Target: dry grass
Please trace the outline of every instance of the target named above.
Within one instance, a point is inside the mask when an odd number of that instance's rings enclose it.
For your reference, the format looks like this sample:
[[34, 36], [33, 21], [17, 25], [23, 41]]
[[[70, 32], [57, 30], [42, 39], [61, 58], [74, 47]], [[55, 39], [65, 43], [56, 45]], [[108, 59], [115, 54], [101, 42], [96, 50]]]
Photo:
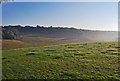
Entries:
[[28, 47], [32, 45], [29, 44], [21, 41], [15, 40], [2, 40], [2, 50], [7, 50], [14, 49]]
[[21, 37], [23, 41], [34, 45], [40, 45], [44, 46], [49, 45], [54, 45], [67, 44], [72, 43], [81, 42], [77, 40], [64, 40], [64, 38], [53, 38], [39, 37], [25, 36], [23, 36]]
[[63, 38], [54, 38], [40, 37], [26, 36], [21, 36], [21, 40], [23, 41], [13, 40], [3, 40], [2, 43], [2, 50], [7, 50], [14, 49], [23, 48], [28, 47], [26, 48], [31, 47], [45, 46], [56, 45], [66, 44], [75, 43], [81, 43], [82, 41], [74, 39], [75, 40], [66, 40]]

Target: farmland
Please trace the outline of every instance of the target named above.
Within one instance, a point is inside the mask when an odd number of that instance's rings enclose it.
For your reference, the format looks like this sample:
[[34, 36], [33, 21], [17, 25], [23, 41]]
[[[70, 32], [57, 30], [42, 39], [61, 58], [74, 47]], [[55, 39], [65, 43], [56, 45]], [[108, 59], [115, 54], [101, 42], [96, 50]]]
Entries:
[[5, 79], [116, 79], [120, 80], [118, 66], [119, 68], [118, 53], [119, 46], [118, 48], [118, 42], [95, 42], [93, 43], [81, 43], [71, 44], [55, 45], [53, 46], [51, 45], [27, 48], [23, 48], [7, 50], [3, 50], [2, 58], [3, 64], [3, 68], [2, 78]]

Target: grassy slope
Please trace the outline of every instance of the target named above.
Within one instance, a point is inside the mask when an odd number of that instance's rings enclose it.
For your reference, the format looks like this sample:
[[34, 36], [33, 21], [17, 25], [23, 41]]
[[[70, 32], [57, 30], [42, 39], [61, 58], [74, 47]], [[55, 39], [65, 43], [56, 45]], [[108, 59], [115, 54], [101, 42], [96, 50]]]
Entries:
[[19, 48], [23, 48], [33, 46], [30, 44], [26, 43], [22, 41], [16, 40], [2, 40], [2, 50], [7, 50]]
[[54, 45], [67, 44], [72, 43], [79, 42], [81, 41], [75, 40], [62, 40], [62, 38], [52, 38], [38, 37], [26, 36], [22, 36], [21, 39], [23, 41], [15, 40], [2, 40], [2, 49], [4, 50], [8, 50], [22, 48], [31, 47], [46, 46]]
[[39, 45], [43, 46], [50, 45], [54, 45], [67, 44], [71, 43], [82, 42], [82, 41], [76, 39], [72, 40], [74, 39], [70, 40], [64, 40], [64, 38], [53, 38], [41, 37], [27, 36], [22, 36], [21, 39], [25, 42], [29, 43], [36, 46], [41, 46]]
[[55, 79], [70, 78], [89, 79], [112, 79], [112, 78], [120, 80], [120, 78], [118, 74], [119, 73], [118, 68], [118, 51], [117, 46], [118, 48], [118, 43], [116, 42], [101, 42], [97, 43], [92, 43], [74, 44], [70, 44], [54, 46], [39, 47], [33, 48], [27, 48], [21, 49], [9, 50], [3, 51], [3, 79], [16, 79], [21, 78], [25, 79], [28, 78], [35, 79], [33, 78], [42, 79]]

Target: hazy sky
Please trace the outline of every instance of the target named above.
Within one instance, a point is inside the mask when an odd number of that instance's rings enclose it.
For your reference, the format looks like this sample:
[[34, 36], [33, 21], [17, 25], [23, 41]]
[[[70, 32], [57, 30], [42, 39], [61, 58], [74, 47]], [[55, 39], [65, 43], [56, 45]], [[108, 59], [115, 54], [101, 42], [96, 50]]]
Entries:
[[6, 3], [3, 3], [2, 6], [2, 14], [3, 20], [2, 18], [3, 24], [4, 25], [14, 24], [27, 25], [38, 25], [36, 24], [47, 26], [65, 26], [79, 28], [83, 28], [99, 30], [118, 30], [118, 3], [116, 2], [10, 2]]

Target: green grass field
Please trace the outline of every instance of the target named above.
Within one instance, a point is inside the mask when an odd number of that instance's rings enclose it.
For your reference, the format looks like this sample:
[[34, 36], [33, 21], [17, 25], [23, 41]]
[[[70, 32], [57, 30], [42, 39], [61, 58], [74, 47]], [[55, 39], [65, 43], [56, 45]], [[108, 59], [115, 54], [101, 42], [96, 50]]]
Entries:
[[74, 44], [70, 44], [51, 46], [36, 47], [30, 48], [24, 48], [18, 49], [4, 50], [2, 54], [2, 66], [3, 70], [2, 77], [4, 79], [116, 79], [120, 80], [120, 76], [119, 75], [120, 73], [118, 69], [119, 65], [118, 56], [118, 50], [120, 47], [118, 47], [118, 43], [116, 42], [97, 42], [93, 43], [88, 43]]

